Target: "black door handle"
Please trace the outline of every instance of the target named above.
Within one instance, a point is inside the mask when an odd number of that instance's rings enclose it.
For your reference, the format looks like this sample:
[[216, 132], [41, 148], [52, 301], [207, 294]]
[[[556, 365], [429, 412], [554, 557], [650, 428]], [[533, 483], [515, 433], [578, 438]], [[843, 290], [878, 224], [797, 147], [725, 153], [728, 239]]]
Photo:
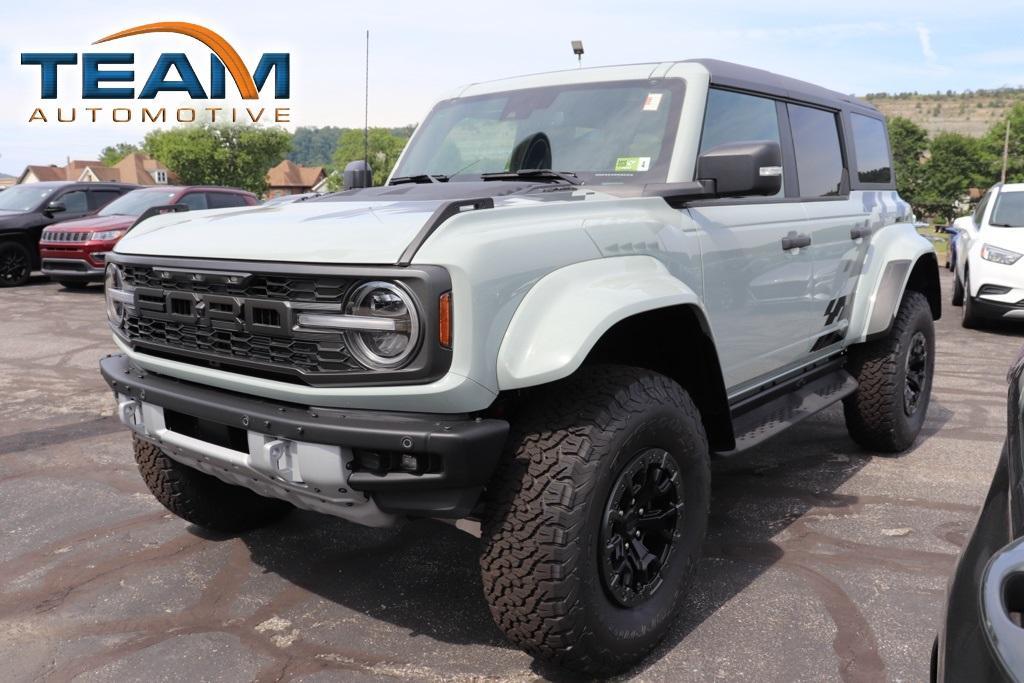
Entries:
[[864, 227], [860, 228], [855, 228], [851, 229], [850, 234], [851, 239], [855, 240], [868, 237], [872, 234], [873, 230], [869, 227]]
[[781, 239], [782, 249], [785, 251], [809, 246], [811, 243], [811, 237], [804, 234], [798, 234], [792, 230], [789, 234]]

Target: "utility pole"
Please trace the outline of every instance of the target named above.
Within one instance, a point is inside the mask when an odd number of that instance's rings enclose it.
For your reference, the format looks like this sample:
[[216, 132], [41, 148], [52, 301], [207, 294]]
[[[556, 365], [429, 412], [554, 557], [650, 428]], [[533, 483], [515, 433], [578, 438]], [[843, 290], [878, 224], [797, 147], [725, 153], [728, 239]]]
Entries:
[[368, 88], [369, 66], [369, 40], [370, 32], [366, 29], [366, 47], [365, 66], [364, 99], [364, 153], [363, 158], [369, 164], [368, 145]]
[[1004, 144], [1002, 161], [1001, 182], [1005, 184], [1007, 175], [1008, 155], [1008, 150], [1010, 127], [1010, 116], [1008, 112], [1004, 140]]

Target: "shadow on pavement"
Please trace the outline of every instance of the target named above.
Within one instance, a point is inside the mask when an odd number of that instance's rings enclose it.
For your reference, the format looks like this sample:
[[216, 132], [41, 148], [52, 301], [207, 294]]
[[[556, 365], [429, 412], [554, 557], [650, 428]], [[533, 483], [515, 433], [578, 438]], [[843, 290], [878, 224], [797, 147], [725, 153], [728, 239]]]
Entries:
[[[257, 565], [325, 599], [406, 630], [452, 644], [481, 644], [511, 648], [492, 620], [484, 599], [478, 565], [479, 539], [449, 524], [430, 520], [412, 521], [398, 529], [369, 529], [313, 513], [297, 511], [283, 523], [242, 537]], [[686, 638], [688, 634], [783, 557], [784, 550], [771, 540], [812, 508], [844, 508], [858, 504], [856, 497], [835, 492], [874, 457], [861, 451], [847, 435], [838, 406], [791, 429], [785, 437], [714, 466], [712, 510], [708, 540], [690, 592], [668, 637], [631, 675], [639, 674]], [[918, 445], [936, 432], [952, 413], [934, 402], [927, 427]], [[537, 661], [533, 672], [552, 680], [578, 680], [574, 676]]]

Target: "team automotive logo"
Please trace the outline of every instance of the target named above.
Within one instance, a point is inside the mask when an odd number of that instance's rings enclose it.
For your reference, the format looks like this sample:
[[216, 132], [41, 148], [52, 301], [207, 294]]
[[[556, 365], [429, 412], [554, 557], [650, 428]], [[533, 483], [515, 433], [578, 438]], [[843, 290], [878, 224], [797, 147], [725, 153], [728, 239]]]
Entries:
[[[273, 99], [288, 100], [290, 96], [290, 55], [286, 53], [264, 53], [251, 74], [240, 54], [222, 36], [205, 27], [185, 22], [156, 22], [123, 30], [94, 41], [94, 45], [149, 33], [172, 33], [191, 37], [210, 48], [208, 79], [205, 86], [185, 53], [162, 53], [144, 80], [138, 79], [136, 69], [124, 67], [135, 65], [135, 54], [130, 52], [42, 53], [21, 53], [21, 65], [38, 67], [40, 76], [40, 99], [57, 100], [59, 77], [66, 78], [76, 67], [80, 68], [81, 100], [152, 100], [162, 93], [184, 93], [193, 101], [216, 101], [236, 97], [226, 82], [229, 74], [240, 100], [260, 100], [273, 72]], [[80, 120], [96, 122], [100, 117], [118, 123], [140, 122], [144, 123], [193, 122], [204, 112], [211, 122], [240, 121], [289, 123], [289, 107], [261, 107], [187, 106], [172, 108], [152, 106], [136, 107], [41, 107], [36, 107], [28, 119], [30, 123], [56, 121], [64, 124]], [[178, 77], [170, 75], [173, 68]]]

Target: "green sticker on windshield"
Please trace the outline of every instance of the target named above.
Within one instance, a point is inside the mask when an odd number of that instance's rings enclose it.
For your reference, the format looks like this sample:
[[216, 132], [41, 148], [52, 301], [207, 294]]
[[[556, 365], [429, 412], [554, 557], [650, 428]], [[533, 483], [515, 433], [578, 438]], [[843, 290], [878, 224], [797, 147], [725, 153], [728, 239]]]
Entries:
[[620, 157], [616, 159], [614, 170], [618, 172], [640, 172], [649, 170], [650, 166], [650, 157]]

